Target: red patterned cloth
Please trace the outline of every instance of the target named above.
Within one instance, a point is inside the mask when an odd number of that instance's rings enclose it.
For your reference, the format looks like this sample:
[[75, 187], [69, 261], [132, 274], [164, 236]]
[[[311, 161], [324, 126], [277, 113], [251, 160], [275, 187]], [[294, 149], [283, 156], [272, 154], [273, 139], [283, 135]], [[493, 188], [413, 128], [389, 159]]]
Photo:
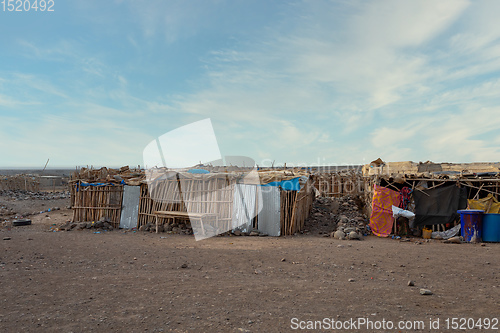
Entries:
[[411, 193], [413, 192], [410, 188], [405, 186], [405, 187], [402, 188], [400, 192], [401, 196], [400, 197], [400, 201], [399, 208], [401, 208], [407, 210], [409, 205], [411, 201]]
[[374, 193], [372, 203], [372, 211], [370, 219], [370, 227], [375, 235], [382, 237], [386, 237], [391, 234], [394, 221], [392, 210], [392, 206], [398, 206], [400, 203], [400, 193], [390, 189], [376, 185], [374, 185]]

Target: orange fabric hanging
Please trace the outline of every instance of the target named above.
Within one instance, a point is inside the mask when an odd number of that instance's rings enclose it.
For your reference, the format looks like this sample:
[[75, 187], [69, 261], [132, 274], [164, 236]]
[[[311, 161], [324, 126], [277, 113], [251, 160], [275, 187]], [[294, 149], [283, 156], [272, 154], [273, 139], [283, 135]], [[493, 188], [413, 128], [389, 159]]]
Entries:
[[375, 235], [382, 237], [386, 237], [391, 234], [394, 221], [392, 210], [392, 206], [398, 206], [400, 202], [400, 193], [382, 186], [374, 185], [374, 193], [372, 203], [372, 211], [370, 219], [370, 227]]

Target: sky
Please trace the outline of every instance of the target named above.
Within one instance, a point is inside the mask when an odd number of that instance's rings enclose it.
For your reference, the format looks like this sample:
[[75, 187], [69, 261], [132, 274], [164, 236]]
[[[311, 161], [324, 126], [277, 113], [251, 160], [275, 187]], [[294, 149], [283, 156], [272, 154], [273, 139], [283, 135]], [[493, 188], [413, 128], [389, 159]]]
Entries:
[[68, 1], [54, 0], [52, 11], [10, 11], [0, 5], [0, 167], [43, 167], [48, 158], [50, 167], [143, 165], [143, 150], [153, 140], [177, 128], [207, 118], [211, 119], [221, 154], [246, 156], [254, 159], [258, 165], [322, 165], [365, 164], [379, 157], [386, 161], [493, 162], [500, 160], [500, 1], [410, 1], [292, 1], [228, 0]]

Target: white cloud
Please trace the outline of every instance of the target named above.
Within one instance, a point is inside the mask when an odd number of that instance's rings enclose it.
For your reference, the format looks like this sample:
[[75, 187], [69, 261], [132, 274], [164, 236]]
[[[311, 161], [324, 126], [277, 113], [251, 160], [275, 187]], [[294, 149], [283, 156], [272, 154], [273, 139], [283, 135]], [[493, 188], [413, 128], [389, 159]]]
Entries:
[[57, 96], [59, 97], [68, 98], [68, 96], [60, 89], [52, 84], [50, 81], [42, 79], [34, 75], [18, 73], [13, 75], [12, 83], [18, 86], [26, 88], [27, 87], [32, 88], [41, 92]]
[[207, 22], [206, 17], [216, 14], [217, 2], [207, 1], [171, 1], [167, 2], [159, 0], [151, 0], [146, 3], [139, 1], [123, 1], [127, 6], [134, 23], [139, 25], [144, 37], [149, 39], [156, 36], [161, 35], [167, 43], [172, 43], [182, 38], [193, 36], [201, 30], [206, 27]]
[[[342, 140], [342, 135], [356, 136], [360, 126], [376, 119], [366, 113], [418, 96], [425, 96], [432, 92], [428, 80], [438, 70], [429, 65], [429, 55], [414, 50], [438, 37], [454, 22], [458, 19], [467, 6], [468, 2], [418, 2], [412, 3], [392, 1], [370, 4], [363, 3], [350, 8], [356, 12], [339, 23], [333, 21], [327, 14], [335, 15], [335, 7], [325, 3], [315, 4], [313, 13], [308, 12], [308, 3], [299, 8], [307, 13], [291, 29], [284, 31], [276, 30], [258, 43], [252, 43], [243, 48], [232, 50], [214, 50], [211, 57], [206, 59], [208, 87], [193, 94], [184, 96], [175, 105], [181, 112], [212, 117], [225, 123], [242, 122], [253, 128], [254, 133], [269, 131], [286, 140], [277, 141], [282, 147], [284, 142], [289, 142], [294, 152], [293, 142], [312, 147], [309, 151], [303, 153], [311, 156], [325, 150], [326, 146], [317, 139], [328, 137], [332, 140]], [[388, 133], [392, 138], [397, 134], [402, 142], [412, 138], [408, 133], [415, 133], [410, 129], [404, 133]], [[307, 121], [307, 114], [316, 115], [326, 122]], [[297, 126], [287, 127], [281, 119], [295, 120]], [[272, 141], [256, 139], [272, 148]], [[324, 21], [316, 21], [320, 10], [324, 16]], [[347, 139], [338, 143], [349, 145], [351, 140]], [[283, 127], [282, 134], [276, 131], [275, 127]], [[290, 26], [291, 22], [285, 24], [281, 22], [277, 25]], [[407, 155], [411, 155], [411, 150], [404, 148]], [[403, 110], [416, 108], [402, 106]]]
[[[83, 43], [67, 39], [60, 39], [56, 41], [47, 43], [40, 47], [41, 42], [37, 43], [31, 42], [23, 39], [19, 39], [17, 44], [21, 46], [20, 53], [23, 57], [40, 61], [64, 63], [73, 66], [72, 70], [76, 69], [101, 78], [105, 78], [105, 73], [107, 69], [103, 62], [99, 57], [92, 54], [85, 49]], [[60, 73], [53, 73], [54, 75]]]
[[11, 97], [0, 94], [0, 106], [2, 107], [11, 108], [15, 108], [28, 105], [35, 105], [39, 103], [28, 101], [22, 101], [14, 99]]
[[359, 44], [361, 48], [367, 47], [372, 48], [393, 48], [418, 46], [434, 38], [454, 22], [457, 18], [469, 5], [469, 1], [461, 1], [450, 0], [437, 2], [432, 0], [420, 1], [405, 1], [391, 0], [378, 2], [362, 2], [358, 4], [360, 10], [350, 22], [349, 27], [354, 34], [355, 42]]

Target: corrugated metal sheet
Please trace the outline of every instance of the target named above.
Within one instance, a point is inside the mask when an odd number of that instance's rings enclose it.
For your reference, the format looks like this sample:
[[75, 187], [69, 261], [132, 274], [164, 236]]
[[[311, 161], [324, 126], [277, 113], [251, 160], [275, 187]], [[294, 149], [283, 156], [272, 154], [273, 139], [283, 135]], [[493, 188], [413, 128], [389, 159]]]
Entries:
[[239, 184], [235, 184], [233, 205], [232, 224], [232, 228], [240, 230], [244, 232], [249, 231], [253, 228], [251, 228], [252, 219], [256, 216], [258, 207], [257, 206], [257, 198], [260, 194], [260, 186], [254, 185]]
[[120, 223], [119, 228], [129, 229], [137, 227], [138, 216], [140, 195], [140, 186], [131, 186], [125, 185], [124, 187], [122, 203], [122, 209]]
[[263, 232], [271, 236], [280, 236], [281, 232], [280, 215], [280, 191], [279, 187], [273, 187], [267, 187], [263, 188], [261, 195], [262, 195], [262, 208], [259, 213], [258, 218], [258, 227], [259, 231]]

